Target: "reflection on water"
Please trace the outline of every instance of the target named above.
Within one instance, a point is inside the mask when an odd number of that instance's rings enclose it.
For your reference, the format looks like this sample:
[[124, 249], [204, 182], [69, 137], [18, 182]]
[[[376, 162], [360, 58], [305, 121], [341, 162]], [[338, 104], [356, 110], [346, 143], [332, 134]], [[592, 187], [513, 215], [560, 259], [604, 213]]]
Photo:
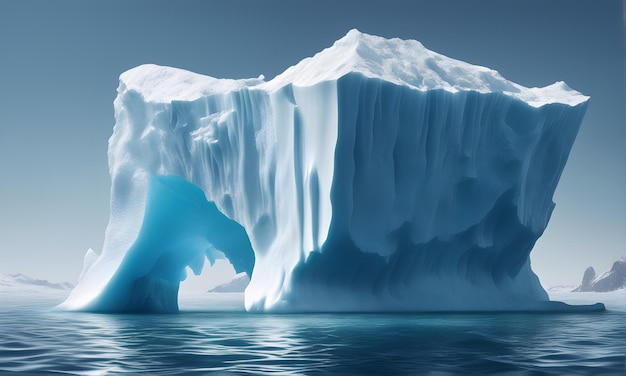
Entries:
[[298, 314], [289, 315], [243, 313], [240, 296], [224, 296], [203, 306], [199, 304], [181, 304], [187, 311], [173, 315], [114, 315], [58, 312], [45, 309], [32, 302], [2, 300], [0, 311], [0, 371], [53, 372], [91, 375], [140, 372], [163, 375], [217, 372], [224, 374], [409, 374], [435, 372], [455, 374], [513, 373], [566, 374], [624, 374], [626, 346], [626, 307], [602, 313], [566, 314]]

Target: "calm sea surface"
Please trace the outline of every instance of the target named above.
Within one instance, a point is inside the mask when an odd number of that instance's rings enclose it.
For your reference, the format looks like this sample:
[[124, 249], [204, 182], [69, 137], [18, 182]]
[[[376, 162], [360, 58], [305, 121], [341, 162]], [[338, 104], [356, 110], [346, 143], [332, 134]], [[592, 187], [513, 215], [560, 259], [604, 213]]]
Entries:
[[195, 374], [338, 374], [438, 375], [457, 374], [587, 375], [591, 374], [626, 375], [626, 291], [617, 293], [557, 293], [552, 298], [579, 303], [604, 302], [609, 310], [603, 313], [487, 314], [253, 314], [243, 312], [242, 294], [209, 294], [181, 297], [182, 313], [165, 315], [94, 314], [59, 312], [48, 309], [62, 300], [62, 296], [39, 297], [16, 294], [0, 294], [0, 374], [11, 371], [29, 374], [66, 374], [89, 375], [146, 373], [156, 375]]

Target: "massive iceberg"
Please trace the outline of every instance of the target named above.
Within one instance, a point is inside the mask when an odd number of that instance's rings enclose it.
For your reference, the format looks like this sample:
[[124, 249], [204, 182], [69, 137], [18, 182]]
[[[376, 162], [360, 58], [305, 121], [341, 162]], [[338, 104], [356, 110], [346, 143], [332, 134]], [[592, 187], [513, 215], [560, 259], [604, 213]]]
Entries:
[[352, 30], [334, 45], [286, 70], [270, 81], [260, 78], [239, 80], [218, 79], [168, 67], [144, 64], [122, 74], [114, 105], [116, 122], [109, 144], [109, 164], [112, 182], [110, 219], [101, 255], [88, 251], [78, 285], [61, 307], [73, 310], [105, 311], [177, 311], [177, 289], [187, 267], [200, 274], [205, 259], [227, 258], [237, 272], [246, 272], [252, 279], [245, 293], [245, 308], [250, 311], [368, 311], [533, 310], [563, 308], [562, 304], [551, 302], [530, 267], [529, 252], [546, 227], [554, 206], [552, 197], [585, 112], [588, 98], [559, 82], [543, 88], [527, 88], [503, 79], [496, 71], [446, 57], [428, 50], [415, 40], [386, 39]]

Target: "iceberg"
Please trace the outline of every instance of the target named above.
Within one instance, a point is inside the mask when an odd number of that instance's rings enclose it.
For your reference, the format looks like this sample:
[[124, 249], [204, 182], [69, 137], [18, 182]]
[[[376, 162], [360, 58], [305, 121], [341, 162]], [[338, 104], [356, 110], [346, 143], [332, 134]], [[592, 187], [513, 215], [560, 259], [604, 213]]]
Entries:
[[248, 285], [250, 281], [249, 277], [245, 273], [241, 273], [243, 274], [238, 275], [229, 282], [219, 285], [207, 291], [210, 293], [240, 293], [244, 292]]
[[563, 303], [551, 302], [530, 267], [529, 254], [546, 227], [555, 204], [551, 200], [586, 110], [588, 98], [561, 82], [542, 88], [527, 88], [509, 81], [493, 70], [452, 59], [431, 51], [415, 40], [387, 39], [352, 30], [332, 46], [290, 68], [273, 79], [218, 79], [170, 67], [143, 65], [122, 73], [114, 105], [116, 121], [108, 151], [111, 180], [111, 213], [101, 254], [87, 253], [79, 283], [60, 308], [104, 312], [177, 312], [177, 291], [188, 269], [200, 274], [204, 260], [228, 259], [237, 273], [246, 273], [251, 280], [244, 294], [247, 311], [465, 311], [563, 309]]

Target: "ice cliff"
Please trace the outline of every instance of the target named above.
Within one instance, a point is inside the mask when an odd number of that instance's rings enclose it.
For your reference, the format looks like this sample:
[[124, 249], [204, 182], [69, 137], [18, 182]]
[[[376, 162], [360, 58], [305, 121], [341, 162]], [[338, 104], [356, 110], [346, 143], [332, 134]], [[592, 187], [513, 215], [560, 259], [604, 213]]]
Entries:
[[101, 255], [87, 253], [81, 280], [61, 308], [97, 311], [177, 311], [177, 289], [188, 265], [198, 274], [205, 258], [228, 258], [237, 272], [246, 272], [252, 279], [245, 293], [245, 307], [249, 311], [531, 310], [555, 308], [529, 266], [529, 252], [547, 224], [554, 206], [552, 197], [585, 112], [588, 98], [559, 82], [543, 88], [526, 88], [506, 80], [493, 70], [452, 59], [426, 49], [418, 41], [380, 38], [352, 30], [334, 45], [286, 70], [269, 82], [262, 79], [230, 80], [213, 78], [170, 67], [143, 65], [122, 73], [114, 105], [116, 123], [109, 144], [109, 164], [112, 181], [111, 214]]

